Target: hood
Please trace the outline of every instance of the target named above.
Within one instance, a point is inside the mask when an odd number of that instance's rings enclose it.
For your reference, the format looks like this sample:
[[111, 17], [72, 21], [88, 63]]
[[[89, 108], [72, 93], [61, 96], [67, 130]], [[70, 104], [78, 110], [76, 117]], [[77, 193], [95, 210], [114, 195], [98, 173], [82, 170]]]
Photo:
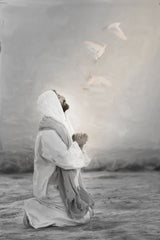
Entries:
[[51, 117], [55, 120], [65, 125], [66, 125], [66, 118], [59, 100], [55, 92], [51, 90], [47, 90], [49, 91], [46, 91], [39, 96], [37, 102], [37, 106], [42, 118], [45, 117]]

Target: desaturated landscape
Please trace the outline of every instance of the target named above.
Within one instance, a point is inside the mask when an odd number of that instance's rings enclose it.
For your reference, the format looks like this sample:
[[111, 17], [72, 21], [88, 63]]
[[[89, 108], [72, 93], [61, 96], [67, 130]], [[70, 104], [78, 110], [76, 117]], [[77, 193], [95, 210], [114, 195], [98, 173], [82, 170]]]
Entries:
[[[160, 5], [159, 0], [39, 0], [5, 0], [0, 2], [0, 73], [1, 77], [0, 82], [0, 240], [134, 240], [160, 240], [160, 115], [160, 82], [159, 78], [160, 60], [159, 50], [160, 46]], [[95, 215], [90, 223], [82, 226], [64, 228], [50, 227], [38, 230], [25, 228], [22, 223], [24, 200], [32, 197], [32, 178], [35, 141], [40, 120], [37, 105], [37, 99], [40, 94], [48, 89], [55, 89], [66, 98], [70, 106], [69, 117], [76, 132], [86, 132], [89, 137], [87, 148], [92, 161], [88, 168], [83, 173], [83, 178], [88, 190], [92, 193], [95, 201]], [[103, 55], [95, 57], [95, 51], [89, 51], [89, 46], [97, 51]]]
[[95, 215], [89, 224], [81, 226], [64, 228], [50, 227], [38, 230], [32, 229], [25, 229], [22, 223], [23, 209], [24, 200], [32, 196], [32, 174], [1, 174], [0, 177], [0, 219], [0, 239], [5, 240], [33, 239], [44, 240], [57, 240], [61, 239], [68, 240], [82, 240], [86, 239], [115, 240], [156, 240], [160, 239], [160, 189], [159, 184], [160, 180], [160, 176], [159, 172], [111, 172], [101, 171], [99, 172], [89, 172], [83, 173], [83, 178], [88, 190], [92, 193], [95, 201]]

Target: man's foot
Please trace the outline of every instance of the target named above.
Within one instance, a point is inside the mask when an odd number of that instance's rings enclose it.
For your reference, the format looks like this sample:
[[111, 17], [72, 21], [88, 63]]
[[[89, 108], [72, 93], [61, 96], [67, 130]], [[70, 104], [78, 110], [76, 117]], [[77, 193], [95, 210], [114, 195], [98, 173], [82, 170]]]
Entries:
[[30, 228], [31, 226], [29, 222], [29, 220], [26, 214], [27, 213], [24, 213], [23, 222], [23, 223], [26, 228]]

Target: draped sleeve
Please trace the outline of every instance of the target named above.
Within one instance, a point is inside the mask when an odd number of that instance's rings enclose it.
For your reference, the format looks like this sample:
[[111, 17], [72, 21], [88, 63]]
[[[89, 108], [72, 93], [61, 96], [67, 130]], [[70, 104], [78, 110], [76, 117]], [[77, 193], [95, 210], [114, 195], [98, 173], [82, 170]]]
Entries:
[[55, 163], [55, 165], [67, 170], [68, 169], [76, 169], [85, 167], [88, 163], [88, 158], [86, 154], [84, 154], [78, 145], [77, 142], [72, 142], [72, 143], [68, 150], [68, 148], [59, 136], [54, 130], [50, 130], [46, 131], [42, 131], [41, 137], [41, 141], [42, 147], [41, 156], [51, 162]]

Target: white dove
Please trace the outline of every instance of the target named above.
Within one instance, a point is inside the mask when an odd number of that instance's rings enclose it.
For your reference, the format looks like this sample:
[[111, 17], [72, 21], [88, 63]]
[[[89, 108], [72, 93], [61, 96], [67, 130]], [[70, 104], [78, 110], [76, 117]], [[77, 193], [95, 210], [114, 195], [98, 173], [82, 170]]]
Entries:
[[104, 53], [107, 45], [105, 44], [102, 45], [91, 41], [84, 41], [84, 42], [86, 45], [88, 49], [93, 55], [95, 60], [97, 61]]
[[89, 78], [88, 83], [90, 85], [99, 85], [100, 84], [105, 85], [109, 87], [111, 86], [111, 84], [110, 80], [106, 79], [105, 77], [96, 75], [93, 75]]
[[[120, 23], [118, 22], [114, 23], [113, 23], [108, 26], [107, 27], [108, 30], [110, 30], [118, 37], [122, 40], [127, 40], [127, 38], [123, 32], [120, 27]], [[104, 30], [106, 28], [105, 26]]]
[[108, 87], [111, 87], [112, 84], [111, 84], [110, 80], [109, 80], [102, 76], [94, 75], [89, 74], [86, 78], [87, 82], [87, 86], [82, 89], [85, 90], [89, 90], [89, 87], [95, 85], [104, 85]]

